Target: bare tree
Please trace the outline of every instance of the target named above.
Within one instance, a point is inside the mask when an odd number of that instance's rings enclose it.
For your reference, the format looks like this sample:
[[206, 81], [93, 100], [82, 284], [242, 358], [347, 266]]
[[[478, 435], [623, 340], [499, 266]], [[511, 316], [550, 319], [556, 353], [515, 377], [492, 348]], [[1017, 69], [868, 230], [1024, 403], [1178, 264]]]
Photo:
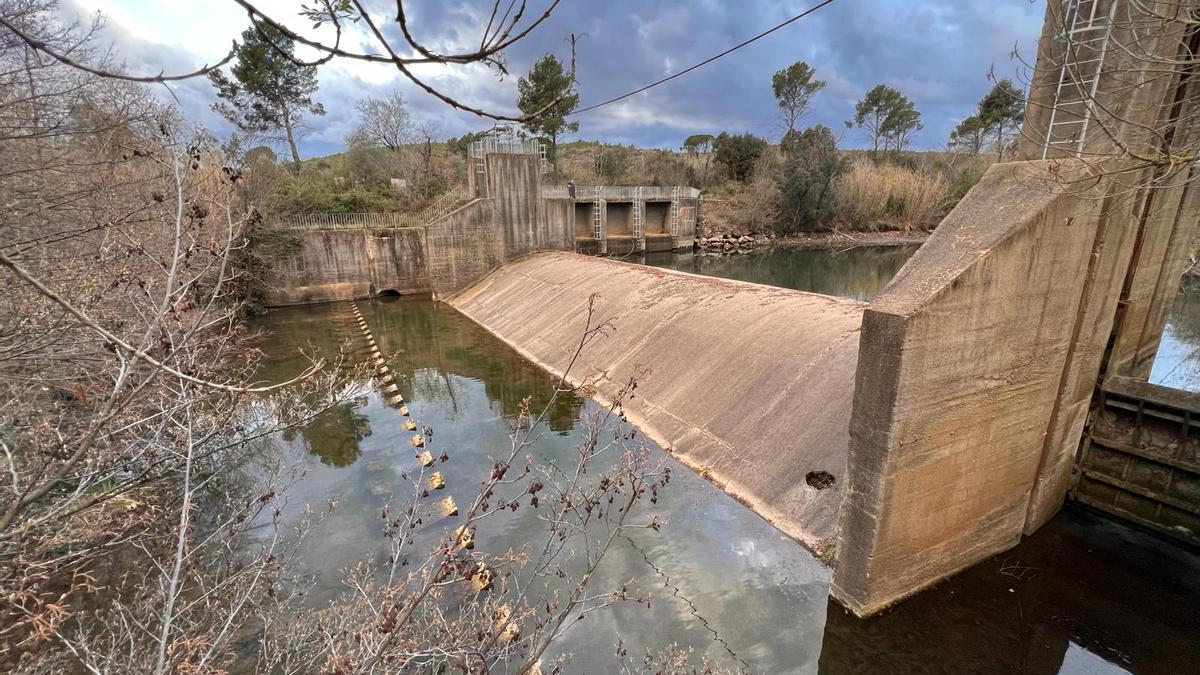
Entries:
[[[309, 38], [290, 27], [287, 21], [269, 13], [253, 0], [230, 0], [244, 9], [253, 25], [272, 29], [288, 40], [316, 51], [320, 55], [312, 61], [301, 60], [281, 45], [274, 50], [298, 65], [320, 65], [336, 58], [390, 65], [422, 90], [453, 108], [498, 121], [525, 122], [535, 119], [574, 92], [566, 92], [538, 109], [521, 116], [512, 116], [491, 112], [456, 99], [417, 76], [411, 66], [430, 63], [452, 65], [485, 64], [503, 77], [509, 74], [502, 54], [547, 21], [562, 0], [548, 0], [540, 12], [532, 11], [527, 0], [493, 0], [487, 21], [480, 27], [478, 47], [442, 53], [416, 37], [410, 27], [405, 1], [397, 0], [394, 11], [387, 12], [404, 40], [398, 44], [386, 36], [382, 19], [367, 10], [362, 0], [320, 0], [303, 6], [294, 21], [302, 21], [317, 28], [330, 27], [333, 34], [326, 39]], [[126, 73], [107, 62], [97, 62], [47, 42], [6, 14], [0, 17], [0, 25], [28, 47], [62, 63], [98, 76], [147, 83], [175, 81], [209, 75], [231, 61], [236, 55], [236, 43], [220, 62], [186, 73], [163, 73], [144, 75]], [[355, 41], [358, 48], [344, 46], [347, 29], [362, 29], [364, 39]], [[570, 76], [574, 76], [576, 38], [571, 35]], [[263, 33], [262, 37], [270, 43], [270, 36]]]
[[359, 115], [359, 123], [346, 141], [352, 146], [363, 144], [383, 147], [398, 155], [404, 147], [414, 142], [417, 130], [404, 103], [401, 93], [397, 89], [384, 98], [366, 97], [358, 100], [355, 104], [355, 108]]
[[[166, 536], [186, 543], [195, 532], [188, 514], [205, 479], [254, 440], [305, 414], [301, 407], [281, 407], [287, 416], [250, 415], [276, 387], [253, 384], [254, 359], [245, 350], [246, 331], [237, 322], [238, 251], [248, 214], [235, 197], [235, 172], [223, 170], [207, 138], [185, 131], [172, 112], [157, 105], [138, 87], [81, 73], [16, 39], [0, 44], [3, 186], [0, 236], [0, 466], [6, 478], [0, 493], [0, 561], [6, 601], [0, 609], [0, 660], [10, 664], [80, 628], [79, 600], [118, 580], [98, 577], [100, 563], [119, 552], [140, 570], [171, 555], [160, 547]], [[90, 42], [94, 27], [61, 26], [50, 0], [6, 1], [4, 16], [55, 50], [103, 61]], [[156, 604], [162, 669], [179, 662], [162, 651], [177, 644], [180, 609]], [[316, 364], [289, 384], [323, 388], [329, 383]], [[168, 577], [167, 596], [179, 596], [179, 581], [194, 568], [181, 562]]]
[[[534, 415], [526, 403], [506, 451], [500, 452], [457, 529], [420, 553], [413, 533], [431, 507], [419, 495], [382, 515], [392, 554], [386, 568], [361, 567], [348, 578], [357, 591], [317, 613], [298, 610], [293, 596], [303, 588], [288, 561], [309, 528], [283, 528], [284, 491], [299, 475], [286, 467], [270, 472], [237, 470], [266, 440], [361, 392], [353, 383], [370, 382], [365, 366], [339, 376], [341, 365], [310, 356], [306, 367], [283, 382], [257, 382], [258, 353], [240, 319], [246, 278], [257, 271], [248, 247], [259, 219], [240, 178], [208, 134], [188, 127], [131, 80], [167, 81], [170, 74], [143, 78], [120, 74], [91, 40], [93, 28], [61, 26], [53, 0], [1, 0], [0, 119], [3, 125], [0, 231], [0, 545], [0, 663], [22, 672], [222, 672], [238, 660], [237, 639], [261, 634], [263, 649], [249, 656], [264, 670], [303, 673], [322, 667], [346, 672], [443, 665], [478, 673], [501, 662], [532, 673], [555, 640], [579, 620], [616, 602], [645, 600], [630, 588], [594, 588], [594, 573], [614, 544], [633, 528], [659, 528], [660, 522], [637, 519], [634, 506], [655, 499], [669, 477], [625, 422], [621, 404], [637, 388], [635, 379], [591, 420], [574, 462], [562, 467], [537, 464], [530, 457], [554, 401]], [[476, 524], [521, 508], [538, 510], [547, 528], [544, 540], [525, 550], [476, 552], [469, 545]], [[421, 59], [487, 62], [528, 30], [514, 32], [524, 8], [514, 16], [499, 12], [488, 25], [479, 51], [471, 59], [424, 54]], [[611, 327], [591, 316], [574, 357]], [[336, 23], [359, 4], [322, 3]], [[563, 377], [555, 397], [590, 386]], [[596, 458], [616, 455], [609, 468], [596, 468]]]
[[1077, 159], [1087, 167], [1082, 180], [1086, 184], [1101, 175], [1117, 179], [1128, 190], [1184, 184], [1195, 177], [1197, 123], [1200, 110], [1197, 106], [1196, 69], [1200, 53], [1199, 6], [1194, 0], [1069, 0], [1048, 3], [1043, 38], [1039, 43], [1038, 57], [1029, 86], [1025, 123], [1021, 129], [1020, 154], [1026, 158]]

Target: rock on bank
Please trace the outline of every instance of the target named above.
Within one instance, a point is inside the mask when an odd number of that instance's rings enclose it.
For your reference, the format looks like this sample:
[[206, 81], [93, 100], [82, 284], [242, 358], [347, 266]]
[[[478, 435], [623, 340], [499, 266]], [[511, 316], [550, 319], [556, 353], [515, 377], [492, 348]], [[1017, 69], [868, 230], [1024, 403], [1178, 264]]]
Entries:
[[835, 534], [848, 448], [848, 429], [863, 303], [809, 293], [702, 276], [568, 253], [539, 253], [511, 262], [452, 298], [448, 302], [533, 361], [558, 375], [565, 368], [585, 329], [589, 295], [598, 293], [596, 320], [612, 319], [617, 330], [589, 345], [570, 374], [572, 380], [600, 376], [596, 397], [607, 401], [640, 367], [650, 370], [640, 379], [636, 397], [625, 406], [632, 422], [685, 463], [825, 559]]

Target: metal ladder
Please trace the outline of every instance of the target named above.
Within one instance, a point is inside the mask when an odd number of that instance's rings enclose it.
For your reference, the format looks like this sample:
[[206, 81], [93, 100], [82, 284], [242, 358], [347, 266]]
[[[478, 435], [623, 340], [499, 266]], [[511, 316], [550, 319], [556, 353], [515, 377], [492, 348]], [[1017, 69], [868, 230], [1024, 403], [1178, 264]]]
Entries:
[[680, 205], [679, 204], [679, 187], [677, 186], [672, 188], [669, 216], [669, 224], [670, 234], [673, 240], [679, 236]]
[[[1048, 159], [1051, 147], [1060, 147], [1078, 156], [1083, 152], [1089, 125], [1094, 113], [1094, 102], [1112, 31], [1113, 21], [1119, 0], [1111, 0], [1108, 15], [1097, 14], [1102, 0], [1064, 0], [1063, 29], [1056, 38], [1066, 41], [1061, 68], [1043, 148], [1043, 159]], [[1091, 58], [1079, 59], [1086, 51], [1096, 54]], [[1061, 114], [1069, 119], [1057, 119]]]
[[644, 218], [642, 194], [642, 187], [638, 186], [635, 190], [633, 202], [633, 235], [635, 239], [641, 239], [644, 235]]
[[604, 187], [600, 186], [594, 187], [592, 217], [593, 225], [593, 237], [597, 240], [603, 239], [603, 220], [602, 216]]

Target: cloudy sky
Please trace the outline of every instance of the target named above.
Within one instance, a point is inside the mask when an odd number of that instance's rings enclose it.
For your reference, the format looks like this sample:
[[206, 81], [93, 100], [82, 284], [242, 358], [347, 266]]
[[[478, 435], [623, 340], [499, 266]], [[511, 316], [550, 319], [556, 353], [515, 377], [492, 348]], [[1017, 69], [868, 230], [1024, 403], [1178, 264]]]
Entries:
[[[925, 128], [914, 140], [915, 148], [941, 148], [954, 124], [973, 111], [975, 102], [989, 89], [988, 71], [1021, 79], [1024, 68], [1012, 58], [1014, 48], [1031, 61], [1044, 10], [1043, 0], [836, 0], [832, 5], [712, 64], [628, 100], [577, 116], [581, 129], [573, 138], [676, 148], [688, 134], [749, 131], [776, 140], [781, 132], [770, 83], [772, 73], [798, 60], [807, 61], [828, 84], [803, 122], [830, 125], [848, 148], [867, 143], [861, 130], [845, 130], [843, 122], [852, 116], [854, 103], [866, 90], [882, 81], [908, 94], [923, 115]], [[489, 111], [515, 113], [516, 79], [547, 51], [566, 58], [569, 34], [578, 34], [578, 77], [583, 107], [619, 95], [701, 61], [814, 5], [818, 0], [563, 0], [550, 19], [505, 54], [512, 76], [501, 80], [483, 66], [424, 66], [415, 71], [445, 92]], [[85, 19], [98, 12], [106, 18], [106, 33], [131, 72], [182, 72], [220, 59], [249, 22], [244, 12], [231, 0], [63, 0], [65, 12]], [[339, 151], [355, 122], [353, 103], [359, 97], [401, 90], [417, 118], [436, 124], [445, 137], [490, 127], [490, 123], [468, 114], [454, 112], [387, 66], [339, 60], [321, 67], [319, 97], [328, 114], [314, 120], [300, 150], [307, 157]], [[415, 36], [439, 50], [477, 46], [491, 0], [409, 0], [406, 4]], [[215, 98], [206, 78], [159, 88], [191, 116], [223, 136], [230, 126], [208, 108]], [[297, 12], [303, 0], [260, 0], [258, 6], [298, 31], [316, 35]], [[387, 22], [389, 1], [368, 2], [381, 22]], [[365, 49], [376, 51], [362, 34], [352, 36]], [[547, 0], [528, 0], [539, 15]]]

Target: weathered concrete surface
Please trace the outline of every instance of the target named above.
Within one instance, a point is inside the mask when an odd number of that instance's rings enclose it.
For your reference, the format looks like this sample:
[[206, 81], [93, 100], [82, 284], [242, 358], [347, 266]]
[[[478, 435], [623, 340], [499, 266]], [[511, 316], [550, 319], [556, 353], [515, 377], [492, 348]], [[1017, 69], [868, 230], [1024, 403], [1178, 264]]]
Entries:
[[574, 241], [573, 208], [567, 210], [571, 200], [544, 200], [541, 196], [540, 158], [532, 155], [493, 153], [486, 156], [487, 168], [488, 195], [493, 201], [494, 222], [503, 237], [505, 259], [512, 259], [536, 250], [572, 250]]
[[502, 264], [505, 260], [503, 232], [495, 224], [495, 212], [492, 199], [476, 199], [427, 227], [428, 265], [430, 284], [435, 297], [440, 297], [465, 287]]
[[405, 294], [428, 293], [431, 289], [425, 261], [425, 232], [423, 228], [388, 228], [359, 230], [313, 230], [302, 233], [299, 253], [278, 264], [268, 280], [267, 302], [273, 306], [354, 299], [389, 289]]
[[1038, 161], [994, 165], [864, 313], [852, 419], [846, 493], [840, 517], [837, 560], [831, 592], [857, 615], [868, 615], [1019, 541], [1044, 449], [1046, 434], [1078, 329], [1104, 203], [1095, 193], [1064, 191], [1054, 182], [1062, 164]]
[[[1070, 3], [1048, 2], [1021, 138], [1020, 154], [1027, 158], [1081, 156], [1089, 159], [1094, 174], [1104, 174], [1111, 195], [1104, 207], [1109, 214], [1099, 233], [1072, 348], [1048, 431], [1041, 468], [1031, 496], [1025, 531], [1031, 533], [1047, 521], [1063, 503], [1080, 450], [1079, 445], [1110, 336], [1114, 334], [1104, 376], [1148, 378], [1196, 229], [1197, 213], [1194, 165], [1159, 166], [1131, 159], [1171, 153], [1171, 148], [1194, 148], [1200, 139], [1195, 97], [1191, 95], [1186, 68], [1162, 65], [1188, 63], [1198, 46], [1185, 18], [1200, 2], [1145, 4], [1099, 0], [1084, 6], [1101, 18], [1099, 29], [1112, 17], [1111, 45], [1138, 45], [1138, 49], [1101, 48], [1099, 40], [1078, 40], [1069, 45], [1062, 31]], [[1076, 78], [1086, 78], [1101, 58], [1104, 65], [1095, 87], [1095, 104], [1086, 104], [1080, 90], [1072, 85], [1064, 95], [1058, 83], [1064, 70]], [[1063, 191], [1077, 188], [1068, 181], [1060, 181]], [[1055, 133], [1046, 133], [1053, 115]]]
[[508, 260], [539, 250], [573, 250], [575, 243], [575, 203], [569, 199], [543, 199], [541, 195], [540, 158], [533, 155], [491, 153], [487, 157], [487, 182], [471, 181], [471, 193], [484, 195], [422, 227], [312, 230], [301, 231], [301, 253], [281, 263], [267, 298], [268, 304], [281, 305], [360, 298], [389, 289], [403, 293], [432, 293], [436, 298], [461, 290]]
[[[1144, 197], [1149, 200], [1138, 236], [1137, 257], [1130, 268], [1122, 298], [1124, 308], [1106, 375], [1148, 379], [1157, 353], [1168, 314], [1178, 292], [1180, 282], [1188, 264], [1191, 247], [1196, 238], [1200, 211], [1200, 193], [1193, 184], [1197, 177], [1195, 167], [1173, 180], [1177, 185], [1156, 189]], [[1196, 147], [1194, 141], [1183, 147]], [[1194, 135], [1199, 129], [1190, 130]]]
[[1031, 492], [1023, 533], [1032, 534], [1058, 512], [1065, 500], [1084, 428], [1087, 421], [1093, 396], [1113, 328], [1120, 293], [1132, 253], [1136, 229], [1129, 224], [1136, 221], [1134, 210], [1137, 200], [1124, 190], [1116, 190], [1116, 194], [1103, 199], [1079, 306], [1058, 392], [1047, 428], [1039, 467]]
[[[865, 304], [859, 302], [564, 253], [538, 253], [508, 264], [448, 302], [535, 362], [560, 374], [583, 334], [589, 295], [598, 293], [596, 318], [615, 320], [616, 331], [588, 346], [571, 374], [573, 380], [603, 375], [596, 394], [605, 401], [641, 367], [649, 369], [626, 409], [632, 421], [681, 460], [822, 557], [829, 556], [845, 472], [852, 381], [858, 349], [858, 329]], [[821, 491], [806, 484], [807, 473], [825, 470], [838, 482]]]
[[[1179, 70], [1163, 66], [1178, 58], [1181, 64], [1194, 59], [1181, 51], [1188, 24], [1184, 19], [1190, 9], [1200, 6], [1195, 0], [1155, 0], [1138, 4], [1116, 0], [1096, 0], [1087, 3], [1086, 12], [1095, 4], [1097, 17], [1106, 17], [1117, 2], [1108, 49], [1101, 51], [1101, 33], [1093, 31], [1068, 43], [1062, 36], [1071, 2], [1047, 2], [1034, 72], [1031, 79], [1018, 153], [1024, 159], [1075, 157], [1082, 134], [1084, 157], [1099, 158], [1126, 155], [1115, 147], [1114, 140], [1138, 154], [1147, 155], [1160, 147], [1164, 127], [1157, 122], [1170, 108], [1171, 90], [1178, 81]], [[1090, 90], [1090, 85], [1077, 84], [1092, 77], [1094, 66], [1085, 65], [1101, 57], [1105, 63], [1096, 87], [1096, 105], [1084, 105], [1081, 92]], [[1059, 81], [1064, 61], [1068, 64], [1067, 86], [1060, 92]], [[1058, 128], [1048, 134], [1052, 112]], [[1086, 133], [1082, 120], [1088, 118]]]

